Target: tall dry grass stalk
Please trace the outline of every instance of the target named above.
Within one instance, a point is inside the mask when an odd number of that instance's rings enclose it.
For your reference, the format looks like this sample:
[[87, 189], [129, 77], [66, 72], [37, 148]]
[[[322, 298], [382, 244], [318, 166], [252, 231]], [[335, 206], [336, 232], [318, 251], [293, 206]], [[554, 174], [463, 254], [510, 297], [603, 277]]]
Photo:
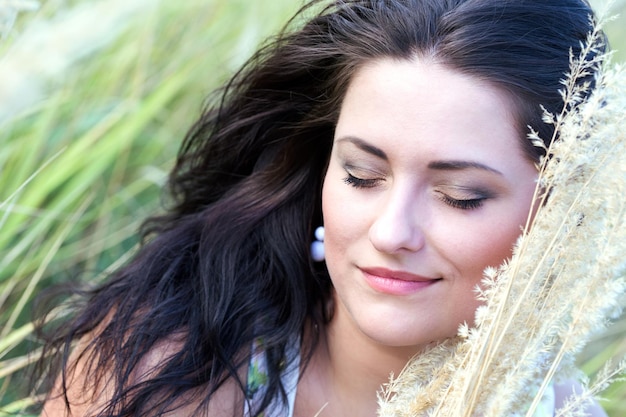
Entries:
[[[612, 379], [624, 373], [625, 361], [608, 367], [589, 385], [574, 365], [575, 358], [594, 333], [602, 329], [620, 313], [626, 282], [626, 69], [619, 66], [609, 67], [603, 54], [596, 55], [598, 42], [602, 41], [599, 32], [590, 33], [584, 53], [571, 59], [571, 71], [563, 81], [563, 98], [566, 110], [557, 115], [545, 114], [545, 122], [554, 124], [558, 137], [547, 151], [552, 157], [542, 160], [536, 197], [540, 207], [516, 244], [511, 260], [497, 269], [487, 269], [478, 296], [485, 304], [476, 311], [475, 327], [461, 326], [457, 337], [416, 357], [396, 379], [390, 382], [380, 400], [379, 416], [448, 416], [533, 416], [551, 383], [576, 378], [582, 380], [583, 390], [570, 398], [556, 416], [581, 416], [584, 405], [607, 386]], [[597, 86], [590, 98], [582, 99], [590, 84], [579, 82], [598, 68], [602, 68], [597, 77]], [[541, 142], [533, 133], [530, 138], [537, 145]]]

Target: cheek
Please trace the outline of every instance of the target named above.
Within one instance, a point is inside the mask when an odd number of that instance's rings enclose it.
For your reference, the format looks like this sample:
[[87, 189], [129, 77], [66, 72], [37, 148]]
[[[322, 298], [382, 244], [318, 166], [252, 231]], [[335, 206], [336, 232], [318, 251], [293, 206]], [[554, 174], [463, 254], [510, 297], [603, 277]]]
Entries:
[[351, 209], [341, 197], [341, 191], [337, 185], [326, 179], [322, 192], [322, 210], [325, 232], [324, 242], [327, 264], [332, 262], [334, 258], [338, 256], [338, 252], [342, 252], [344, 247], [343, 242], [347, 241], [350, 237], [351, 221], [350, 215]]
[[332, 277], [343, 268], [350, 256], [351, 251], [360, 244], [367, 235], [368, 226], [365, 216], [368, 210], [354, 198], [351, 198], [350, 190], [338, 174], [331, 169], [329, 175], [336, 174], [329, 179], [327, 175], [322, 191], [322, 210], [325, 233], [324, 243], [326, 265]]
[[483, 265], [482, 270], [488, 266], [496, 267], [503, 263], [505, 259], [510, 258], [513, 246], [520, 233], [520, 228], [516, 227], [508, 230], [504, 229], [496, 230], [490, 233], [484, 234], [485, 239], [477, 248], [476, 258], [481, 259]]
[[468, 228], [464, 234], [467, 238], [457, 240], [462, 243], [456, 245], [457, 261], [457, 266], [462, 276], [471, 279], [474, 284], [479, 283], [483, 276], [483, 272], [486, 267], [498, 267], [507, 259], [511, 257], [513, 246], [521, 233], [522, 221], [516, 222], [511, 222], [511, 217], [502, 222], [490, 222], [483, 227], [477, 227], [472, 230]]
[[348, 208], [336, 197], [337, 187], [332, 185], [326, 179], [322, 192], [322, 210], [325, 233], [324, 238], [325, 263], [334, 286], [337, 287], [337, 276], [341, 276], [342, 269], [340, 260], [345, 258], [345, 242], [348, 238], [346, 224], [349, 220], [346, 215]]
[[510, 258], [512, 251], [512, 247], [521, 232], [517, 224], [497, 225], [493, 223], [488, 223], [485, 228], [475, 224], [473, 228], [466, 228], [464, 232], [459, 235], [457, 228], [455, 243], [448, 246], [448, 250], [445, 254], [450, 266], [454, 269], [450, 290], [448, 297], [451, 318], [450, 322], [456, 324], [450, 329], [450, 335], [454, 334], [457, 325], [465, 321], [472, 324], [476, 308], [482, 303], [475, 298], [475, 287], [480, 284], [483, 278], [485, 268], [489, 266], [496, 267], [502, 264], [504, 260]]

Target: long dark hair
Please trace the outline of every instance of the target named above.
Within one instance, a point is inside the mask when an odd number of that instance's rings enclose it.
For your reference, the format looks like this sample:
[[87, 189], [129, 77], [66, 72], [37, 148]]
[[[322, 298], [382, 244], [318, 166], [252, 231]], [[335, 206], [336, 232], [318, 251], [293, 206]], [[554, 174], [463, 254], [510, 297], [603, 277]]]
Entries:
[[[321, 224], [321, 187], [341, 101], [352, 75], [364, 62], [381, 57], [408, 59], [425, 55], [448, 67], [486, 80], [508, 92], [517, 106], [520, 137], [523, 142], [529, 124], [544, 138], [552, 137], [551, 126], [541, 123], [541, 105], [553, 112], [561, 111], [560, 82], [568, 68], [570, 48], [576, 55], [592, 26], [590, 7], [582, 0], [344, 0], [332, 2], [316, 0], [304, 7], [281, 34], [257, 52], [221, 91], [219, 102], [208, 106], [186, 136], [168, 184], [173, 203], [166, 214], [147, 220], [142, 231], [144, 243], [133, 261], [119, 270], [103, 285], [84, 294], [84, 304], [70, 322], [57, 326], [46, 350], [58, 348], [67, 352], [71, 342], [89, 335], [89, 343], [83, 346], [81, 360], [88, 365], [88, 379], [96, 385], [112, 374], [115, 382], [114, 396], [101, 416], [159, 415], [192, 399], [205, 407], [214, 392], [228, 380], [234, 380], [245, 394], [246, 381], [237, 374], [247, 366], [254, 341], [259, 341], [268, 364], [268, 390], [255, 416], [262, 412], [273, 398], [286, 398], [280, 379], [288, 347], [306, 328], [322, 330], [330, 318], [331, 283], [324, 265], [312, 262], [308, 249], [314, 227]], [[143, 383], [132, 383], [133, 373], [142, 359], [160, 343], [174, 337], [180, 346]], [[318, 341], [318, 333], [311, 331], [311, 339], [303, 347], [304, 364]], [[538, 158], [542, 150], [524, 144], [530, 158]], [[312, 15], [299, 29], [292, 30], [302, 16]], [[71, 366], [65, 354], [61, 366]]]

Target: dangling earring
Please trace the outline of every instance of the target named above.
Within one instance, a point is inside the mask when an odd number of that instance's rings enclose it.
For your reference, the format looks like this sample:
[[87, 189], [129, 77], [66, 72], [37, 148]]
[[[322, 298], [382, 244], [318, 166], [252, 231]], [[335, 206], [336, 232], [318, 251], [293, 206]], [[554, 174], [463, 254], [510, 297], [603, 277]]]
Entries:
[[315, 229], [315, 236], [316, 240], [311, 243], [311, 255], [313, 260], [319, 262], [324, 261], [325, 257], [324, 246], [324, 228], [325, 227], [321, 226]]

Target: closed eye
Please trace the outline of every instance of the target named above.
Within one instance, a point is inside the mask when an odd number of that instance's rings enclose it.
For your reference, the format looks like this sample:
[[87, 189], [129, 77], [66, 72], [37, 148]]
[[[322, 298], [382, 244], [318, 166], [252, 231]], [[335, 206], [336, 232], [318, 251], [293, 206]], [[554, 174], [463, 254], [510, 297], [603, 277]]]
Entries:
[[347, 172], [347, 177], [343, 179], [345, 183], [355, 188], [372, 188], [376, 186], [381, 180], [377, 178], [371, 179], [367, 179], [359, 178]]
[[482, 206], [487, 197], [483, 197], [468, 199], [457, 199], [453, 198], [448, 195], [444, 194], [440, 194], [440, 197], [443, 202], [451, 207], [463, 210], [469, 210], [476, 209]]

